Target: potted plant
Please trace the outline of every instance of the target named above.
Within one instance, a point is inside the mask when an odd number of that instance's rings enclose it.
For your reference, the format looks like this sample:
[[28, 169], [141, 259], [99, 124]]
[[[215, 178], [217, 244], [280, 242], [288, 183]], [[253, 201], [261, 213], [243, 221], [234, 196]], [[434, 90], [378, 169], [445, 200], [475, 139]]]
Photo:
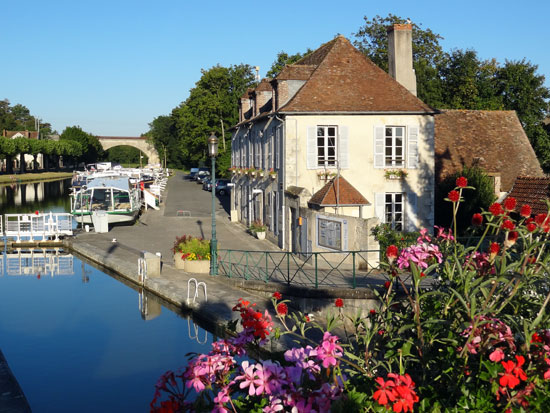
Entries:
[[266, 227], [262, 222], [261, 220], [256, 220], [251, 223], [251, 224], [249, 228], [250, 232], [256, 236], [259, 240], [264, 240], [266, 235]]
[[317, 173], [319, 179], [322, 180], [327, 180], [335, 176], [336, 176], [336, 172], [326, 170], [322, 170]]
[[277, 173], [272, 167], [269, 171], [269, 176], [272, 178], [270, 179], [275, 179], [277, 177]]
[[248, 172], [249, 176], [254, 177], [256, 174], [256, 169], [253, 167], [252, 167], [248, 169]]
[[238, 170], [237, 167], [233, 166], [228, 169], [232, 174], [236, 174]]
[[260, 177], [264, 177], [264, 170], [260, 168], [259, 167], [256, 171], [257, 175]]
[[180, 237], [176, 237], [172, 250], [174, 253], [174, 261], [176, 269], [182, 269], [188, 272], [195, 273], [208, 273], [210, 268], [210, 241], [188, 235], [184, 235]]
[[392, 170], [391, 169], [385, 171], [385, 178], [391, 180], [403, 179], [407, 177], [408, 173], [406, 170], [402, 169], [398, 169]]

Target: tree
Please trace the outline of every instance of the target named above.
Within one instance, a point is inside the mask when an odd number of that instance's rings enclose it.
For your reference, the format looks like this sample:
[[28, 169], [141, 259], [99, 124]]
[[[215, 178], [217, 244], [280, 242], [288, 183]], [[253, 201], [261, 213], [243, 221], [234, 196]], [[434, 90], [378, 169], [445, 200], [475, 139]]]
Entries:
[[87, 163], [91, 163], [95, 162], [103, 156], [103, 150], [101, 144], [96, 137], [84, 131], [78, 126], [72, 126], [66, 128], [60, 136], [60, 141], [69, 140], [78, 142], [82, 149], [82, 155], [78, 157], [80, 161]]
[[150, 130], [148, 134], [151, 138], [156, 149], [162, 160], [166, 159], [168, 166], [172, 168], [181, 168], [183, 165], [183, 161], [178, 146], [179, 142], [178, 131], [176, 127], [176, 118], [173, 111], [171, 115], [165, 116], [159, 116], [156, 118], [149, 124]]
[[290, 55], [283, 51], [282, 51], [277, 54], [277, 59], [273, 63], [270, 69], [266, 74], [266, 78], [273, 78], [277, 76], [284, 67], [284, 66], [292, 64], [296, 62], [302, 58], [310, 54], [313, 51], [309, 48], [303, 53], [297, 53], [293, 55]]

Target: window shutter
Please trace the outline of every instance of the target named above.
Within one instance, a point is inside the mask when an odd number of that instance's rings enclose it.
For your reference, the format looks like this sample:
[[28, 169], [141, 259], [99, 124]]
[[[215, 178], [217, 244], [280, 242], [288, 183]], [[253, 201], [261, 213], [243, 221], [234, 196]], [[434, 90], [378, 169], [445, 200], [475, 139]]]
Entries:
[[338, 153], [340, 168], [345, 169], [349, 169], [349, 161], [348, 140], [349, 128], [346, 126], [339, 126], [339, 140]]
[[408, 163], [408, 168], [414, 169], [418, 167], [418, 134], [419, 130], [418, 126], [409, 126], [408, 129], [409, 133], [408, 140], [408, 157], [407, 155]]
[[375, 193], [375, 216], [379, 218], [381, 224], [385, 222], [385, 193]]
[[384, 168], [384, 126], [375, 126], [374, 129], [374, 168]]
[[307, 130], [307, 169], [317, 169], [317, 144], [316, 127], [308, 127]]
[[405, 218], [405, 227], [407, 231], [411, 232], [417, 229], [416, 225], [417, 215], [417, 194], [413, 192], [409, 192], [407, 195], [407, 214]]

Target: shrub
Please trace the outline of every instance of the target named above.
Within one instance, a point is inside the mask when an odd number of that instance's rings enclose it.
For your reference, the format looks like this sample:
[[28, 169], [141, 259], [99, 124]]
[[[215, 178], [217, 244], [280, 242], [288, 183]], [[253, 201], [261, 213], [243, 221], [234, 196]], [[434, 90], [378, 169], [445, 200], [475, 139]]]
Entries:
[[394, 245], [401, 249], [409, 246], [415, 243], [420, 233], [418, 232], [400, 232], [391, 228], [391, 224], [388, 223], [380, 224], [372, 228], [372, 234], [378, 242], [380, 246], [381, 255], [380, 260], [386, 260], [385, 252], [388, 246]]
[[251, 224], [249, 228], [250, 231], [254, 233], [257, 232], [264, 232], [266, 231], [266, 227], [261, 220], [254, 220]]
[[172, 250], [174, 254], [178, 253], [182, 253], [182, 259], [190, 261], [193, 260], [210, 260], [210, 241], [188, 235], [184, 235], [180, 237], [176, 237]]

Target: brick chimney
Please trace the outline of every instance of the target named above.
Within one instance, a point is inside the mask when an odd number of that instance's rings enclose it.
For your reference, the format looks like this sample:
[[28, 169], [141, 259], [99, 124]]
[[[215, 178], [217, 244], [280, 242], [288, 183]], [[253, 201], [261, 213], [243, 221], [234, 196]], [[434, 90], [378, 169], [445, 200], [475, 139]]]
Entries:
[[416, 78], [413, 66], [412, 43], [412, 24], [394, 24], [388, 28], [388, 48], [389, 70], [390, 75], [414, 95], [417, 96], [416, 82]]
[[241, 122], [251, 117], [251, 102], [250, 95], [252, 91], [252, 89], [248, 89], [243, 95], [240, 99], [239, 104], [239, 122]]

